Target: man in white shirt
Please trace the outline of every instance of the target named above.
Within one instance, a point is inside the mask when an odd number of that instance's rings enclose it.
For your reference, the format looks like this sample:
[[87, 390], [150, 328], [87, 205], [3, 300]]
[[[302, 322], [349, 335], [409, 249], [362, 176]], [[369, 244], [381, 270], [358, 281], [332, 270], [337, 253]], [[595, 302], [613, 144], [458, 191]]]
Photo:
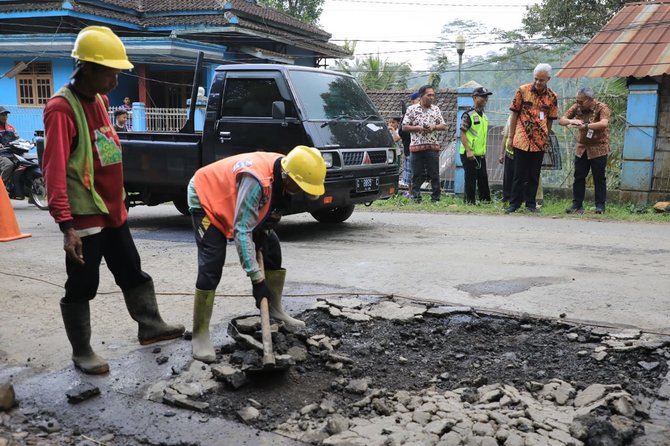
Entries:
[[434, 204], [440, 200], [441, 191], [439, 175], [439, 159], [440, 145], [438, 141], [438, 131], [446, 130], [446, 124], [439, 108], [433, 104], [435, 97], [435, 92], [432, 86], [424, 85], [419, 90], [420, 100], [418, 104], [411, 105], [404, 116], [402, 130], [411, 134], [411, 141], [410, 148], [412, 163], [412, 182], [411, 189], [412, 199], [416, 202], [421, 202], [420, 188], [424, 180], [423, 175], [425, 170], [431, 183], [431, 200]]

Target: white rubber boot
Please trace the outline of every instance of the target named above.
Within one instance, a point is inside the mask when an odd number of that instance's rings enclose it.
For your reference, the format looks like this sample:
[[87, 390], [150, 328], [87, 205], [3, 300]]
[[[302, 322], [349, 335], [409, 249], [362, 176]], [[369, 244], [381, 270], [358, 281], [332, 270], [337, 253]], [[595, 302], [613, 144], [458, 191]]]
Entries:
[[212, 314], [215, 294], [215, 290], [202, 290], [196, 289], [194, 297], [193, 329], [192, 340], [192, 355], [194, 359], [207, 363], [213, 363], [216, 359], [216, 353], [210, 341], [209, 332], [209, 325]]
[[269, 303], [269, 317], [282, 321], [288, 325], [291, 325], [298, 328], [304, 328], [306, 324], [302, 321], [294, 318], [289, 315], [283, 310], [282, 301], [282, 297], [286, 274], [286, 269], [281, 269], [277, 270], [265, 270], [265, 281], [273, 296]]

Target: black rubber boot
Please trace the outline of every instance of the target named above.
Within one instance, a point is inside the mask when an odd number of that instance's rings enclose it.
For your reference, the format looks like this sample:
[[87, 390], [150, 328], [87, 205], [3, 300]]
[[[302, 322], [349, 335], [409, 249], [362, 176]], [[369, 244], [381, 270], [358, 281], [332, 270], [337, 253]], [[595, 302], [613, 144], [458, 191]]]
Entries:
[[109, 366], [106, 360], [94, 353], [90, 345], [91, 331], [89, 302], [74, 303], [66, 304], [61, 300], [60, 304], [62, 316], [66, 332], [72, 348], [72, 357], [75, 367], [88, 374], [104, 374], [109, 372]]
[[149, 281], [133, 289], [123, 290], [124, 299], [130, 315], [138, 324], [138, 338], [141, 345], [146, 345], [165, 340], [175, 339], [182, 336], [185, 330], [184, 326], [180, 324], [169, 325], [162, 320], [159, 312], [154, 289], [153, 280]]

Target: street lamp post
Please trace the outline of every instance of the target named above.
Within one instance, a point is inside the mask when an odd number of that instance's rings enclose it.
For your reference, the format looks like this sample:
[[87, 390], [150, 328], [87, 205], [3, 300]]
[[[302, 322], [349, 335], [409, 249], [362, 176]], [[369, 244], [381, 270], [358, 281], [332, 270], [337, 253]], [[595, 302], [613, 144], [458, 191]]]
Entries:
[[458, 85], [460, 88], [461, 82], [461, 71], [462, 57], [464, 53], [465, 49], [465, 38], [460, 34], [459, 34], [456, 39], [456, 47], [458, 55]]

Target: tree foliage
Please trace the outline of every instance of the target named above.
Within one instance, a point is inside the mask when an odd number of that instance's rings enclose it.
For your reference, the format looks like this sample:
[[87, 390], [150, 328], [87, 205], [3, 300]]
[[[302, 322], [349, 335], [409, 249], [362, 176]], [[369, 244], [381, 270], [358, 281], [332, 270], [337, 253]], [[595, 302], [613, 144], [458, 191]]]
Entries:
[[[402, 90], [406, 89], [409, 76], [411, 73], [411, 67], [409, 63], [405, 62], [400, 63], [388, 62], [387, 59], [382, 59], [378, 56], [367, 56], [362, 58], [356, 57], [353, 61], [341, 60], [336, 62], [336, 70], [341, 71], [354, 76], [364, 89], [369, 90], [391, 90], [398, 89]], [[355, 42], [351, 45], [348, 41], [345, 46], [353, 51], [355, 48]]]
[[305, 23], [313, 25], [317, 25], [323, 9], [324, 0], [261, 0], [258, 2], [296, 18]]
[[452, 55], [456, 60], [456, 40], [457, 36], [462, 35], [468, 40], [479, 37], [484, 29], [481, 23], [473, 21], [456, 19], [445, 24], [442, 29], [437, 43], [428, 51], [428, 60], [431, 61], [431, 71], [438, 73], [447, 69], [449, 65]]
[[528, 8], [522, 21], [524, 30], [531, 36], [541, 35], [552, 38], [563, 38], [581, 41], [590, 39], [623, 7], [627, 0], [544, 0]]
[[433, 72], [428, 77], [428, 85], [432, 86], [434, 90], [438, 89], [441, 82], [441, 76], [439, 73]]

